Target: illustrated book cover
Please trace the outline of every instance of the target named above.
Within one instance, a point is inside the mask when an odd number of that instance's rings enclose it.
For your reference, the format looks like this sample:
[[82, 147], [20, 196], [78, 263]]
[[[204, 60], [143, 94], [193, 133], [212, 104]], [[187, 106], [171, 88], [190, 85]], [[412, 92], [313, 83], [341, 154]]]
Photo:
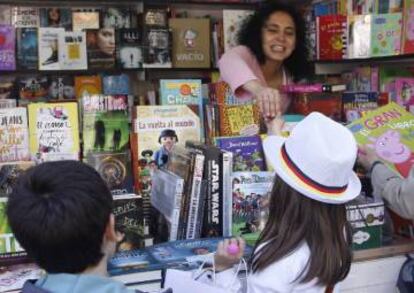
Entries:
[[38, 33], [37, 28], [16, 28], [16, 41], [17, 51], [16, 55], [17, 63], [17, 67], [21, 69], [38, 69]]
[[14, 186], [16, 183], [19, 176], [24, 172], [31, 167], [36, 164], [32, 161], [18, 161], [14, 162], [0, 163], [0, 197], [6, 197], [10, 195], [13, 190]]
[[15, 27], [8, 25], [0, 25], [0, 71], [5, 70], [16, 70], [15, 43], [16, 41], [15, 37]]
[[144, 60], [144, 50], [143, 39], [141, 30], [134, 28], [129, 29], [121, 29], [117, 30], [117, 60], [121, 68], [142, 68]]

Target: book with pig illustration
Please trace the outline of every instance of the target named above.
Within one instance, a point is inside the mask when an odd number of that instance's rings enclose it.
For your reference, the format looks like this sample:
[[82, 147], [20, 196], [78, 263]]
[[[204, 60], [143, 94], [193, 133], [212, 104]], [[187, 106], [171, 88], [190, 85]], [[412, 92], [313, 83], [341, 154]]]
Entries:
[[361, 118], [348, 125], [348, 127], [354, 135], [359, 145], [364, 145], [375, 149], [377, 155], [388, 167], [399, 174], [403, 177], [407, 177], [411, 168], [414, 164], [414, 116], [408, 112], [402, 107], [394, 102], [370, 112]]

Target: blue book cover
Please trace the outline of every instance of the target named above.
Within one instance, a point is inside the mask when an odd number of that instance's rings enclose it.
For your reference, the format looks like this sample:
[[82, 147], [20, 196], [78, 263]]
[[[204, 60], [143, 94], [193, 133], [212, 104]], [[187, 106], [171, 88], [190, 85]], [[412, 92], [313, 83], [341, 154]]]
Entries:
[[16, 28], [17, 50], [17, 63], [19, 68], [24, 69], [38, 69], [38, 45], [37, 28]]
[[261, 140], [259, 136], [240, 136], [238, 137], [219, 137], [215, 139], [216, 146], [223, 150], [229, 151], [233, 153], [233, 172], [242, 171], [265, 171], [266, 169]]
[[119, 74], [121, 75], [108, 75], [103, 77], [103, 93], [106, 95], [129, 95], [130, 93], [130, 80], [128, 75], [124, 74]]
[[130, 269], [139, 270], [145, 271], [162, 269], [163, 265], [153, 258], [147, 250], [143, 249], [136, 249], [134, 250], [130, 250], [117, 252], [108, 262], [108, 272], [113, 275], [121, 274]]

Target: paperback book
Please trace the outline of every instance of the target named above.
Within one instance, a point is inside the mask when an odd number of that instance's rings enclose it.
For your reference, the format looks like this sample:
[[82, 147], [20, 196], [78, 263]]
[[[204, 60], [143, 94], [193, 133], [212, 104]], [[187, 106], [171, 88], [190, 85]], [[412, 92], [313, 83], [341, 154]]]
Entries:
[[73, 31], [77, 31], [91, 29], [98, 29], [100, 28], [99, 19], [100, 14], [99, 11], [73, 11], [72, 14], [72, 29]]
[[15, 45], [15, 30], [13, 26], [7, 25], [0, 25], [0, 71], [12, 70], [16, 70]]
[[116, 29], [129, 28], [131, 27], [131, 12], [129, 7], [107, 7], [103, 12], [103, 27], [106, 28], [112, 28]]
[[55, 75], [51, 76], [49, 76], [49, 82], [48, 95], [50, 99], [55, 100], [69, 100], [74, 99], [76, 98], [75, 93], [75, 89], [73, 76], [69, 75], [63, 75], [61, 76]]
[[0, 197], [6, 197], [10, 195], [20, 175], [35, 164], [33, 161], [18, 161], [14, 162], [0, 163]]
[[40, 18], [39, 17], [39, 9], [36, 7], [22, 7], [16, 6], [12, 8], [12, 25], [16, 28], [35, 28], [39, 27]]
[[402, 19], [402, 13], [388, 13], [386, 14], [373, 15], [372, 21], [371, 42], [371, 57], [388, 56], [397, 55], [401, 53], [401, 41]]
[[144, 52], [143, 39], [141, 29], [123, 29], [117, 30], [117, 44], [118, 48], [117, 55], [117, 60], [121, 67], [122, 68], [142, 68], [144, 60]]
[[38, 38], [39, 66], [39, 70], [59, 70], [61, 69], [59, 61], [59, 36], [64, 34], [64, 28], [39, 28], [38, 33], [39, 31]]
[[58, 41], [59, 65], [62, 70], [84, 70], [88, 68], [87, 60], [86, 43], [86, 35], [84, 31], [75, 31], [73, 32], [64, 32], [61, 34], [59, 34]]
[[88, 68], [93, 69], [115, 68], [115, 30], [111, 28], [103, 28], [105, 29], [91, 30], [87, 30], [87, 42]]
[[342, 94], [342, 99], [345, 121], [348, 123], [360, 118], [367, 113], [367, 112], [378, 108], [378, 92], [346, 92]]
[[19, 78], [17, 82], [17, 88], [19, 99], [19, 106], [24, 106], [32, 102], [47, 101], [49, 98], [48, 91], [49, 85], [47, 76], [41, 76], [36, 75], [34, 76], [27, 76]]
[[17, 28], [16, 31], [17, 57], [16, 55], [17, 60], [17, 64], [18, 68], [23, 69], [38, 69], [38, 32], [37, 28]]
[[72, 15], [71, 10], [72, 9], [68, 8], [48, 7], [50, 8], [40, 8], [40, 27], [59, 28], [61, 28], [65, 30], [70, 30], [72, 27]]
[[100, 76], [98, 75], [90, 75], [88, 76], [75, 76], [74, 80], [75, 84], [75, 95], [77, 99], [80, 99], [85, 96], [89, 96], [102, 94], [102, 81]]
[[144, 68], [172, 68], [171, 55], [171, 37], [170, 30], [163, 28], [149, 28], [144, 34], [144, 45], [145, 49], [144, 54]]

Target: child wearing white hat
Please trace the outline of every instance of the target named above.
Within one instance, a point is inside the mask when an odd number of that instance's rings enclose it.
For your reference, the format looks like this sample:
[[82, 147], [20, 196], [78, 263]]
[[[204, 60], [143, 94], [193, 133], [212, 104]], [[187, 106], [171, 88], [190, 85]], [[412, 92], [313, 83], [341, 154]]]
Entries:
[[[353, 169], [357, 154], [357, 144], [351, 132], [342, 125], [319, 113], [313, 112], [295, 126], [288, 138], [270, 134], [263, 142], [265, 154], [275, 170], [276, 174], [269, 205], [269, 217], [266, 225], [256, 244], [251, 259], [251, 272], [247, 279], [247, 293], [267, 292], [327, 292], [346, 277], [349, 271], [352, 259], [350, 227], [346, 218], [345, 204], [360, 194], [361, 184]], [[238, 262], [243, 253], [244, 243], [243, 239], [231, 239], [220, 243], [215, 258], [216, 268], [226, 271], [217, 274], [217, 284], [225, 284], [227, 279], [231, 278], [233, 270], [224, 270]], [[268, 130], [277, 135], [282, 125], [279, 119], [268, 122]], [[228, 246], [240, 245], [240, 252], [235, 255], [229, 253]], [[240, 285], [237, 290], [241, 291]]]

